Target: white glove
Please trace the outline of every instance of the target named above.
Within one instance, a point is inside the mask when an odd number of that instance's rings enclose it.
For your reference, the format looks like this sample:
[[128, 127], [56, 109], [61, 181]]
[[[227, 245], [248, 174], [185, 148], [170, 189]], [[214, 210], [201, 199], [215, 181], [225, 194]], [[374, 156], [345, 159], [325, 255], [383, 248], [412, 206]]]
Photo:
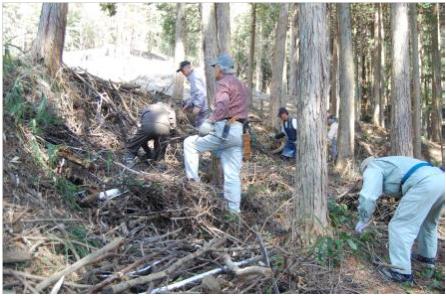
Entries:
[[202, 137], [203, 137], [214, 131], [214, 124], [207, 120], [199, 127], [199, 136]]
[[361, 234], [365, 229], [366, 228], [369, 226], [370, 222], [371, 221], [366, 222], [360, 221], [356, 224], [355, 229], [356, 233]]

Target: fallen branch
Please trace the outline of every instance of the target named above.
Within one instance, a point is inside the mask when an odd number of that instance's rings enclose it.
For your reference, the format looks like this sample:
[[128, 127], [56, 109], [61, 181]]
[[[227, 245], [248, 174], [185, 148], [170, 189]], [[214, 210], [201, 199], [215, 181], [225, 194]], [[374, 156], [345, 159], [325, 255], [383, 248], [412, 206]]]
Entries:
[[228, 254], [224, 254], [223, 257], [225, 264], [229, 270], [233, 272], [234, 274], [238, 276], [242, 276], [254, 274], [260, 274], [266, 276], [271, 276], [272, 272], [272, 271], [269, 267], [255, 266], [250, 266], [243, 268], [239, 268], [239, 266], [233, 262]]
[[161, 177], [164, 175], [156, 174], [151, 174], [141, 171], [137, 171], [133, 169], [128, 167], [123, 164], [116, 161], [113, 161], [113, 163], [122, 168], [128, 171], [137, 175], [143, 176], [144, 178], [145, 179], [149, 181], [162, 182], [169, 182], [174, 181], [170, 178], [164, 177]]
[[18, 263], [25, 262], [33, 260], [32, 259], [31, 253], [27, 250], [18, 248], [14, 248], [14, 249], [6, 249], [3, 255], [3, 263]]
[[276, 154], [282, 152], [282, 151], [284, 148], [286, 144], [286, 142], [284, 141], [282, 141], [279, 147], [271, 151], [271, 154]]
[[[10, 269], [3, 269], [3, 275], [7, 275], [16, 276], [22, 277], [34, 280], [38, 280], [41, 281], [46, 279], [48, 277], [34, 275], [19, 271]], [[68, 286], [75, 288], [80, 288], [80, 289], [92, 287], [90, 285], [80, 284], [72, 282], [69, 282], [65, 281], [63, 285]]]
[[[224, 266], [219, 268], [213, 269], [204, 273], [196, 275], [187, 279], [178, 282], [162, 287], [151, 290], [149, 293], [153, 294], [167, 292], [183, 287], [189, 284], [195, 283], [198, 281], [203, 279], [208, 276], [214, 275], [225, 272], [231, 270], [228, 266]], [[232, 267], [240, 269], [240, 266], [256, 262], [262, 260], [263, 256], [258, 256], [251, 258], [238, 262], [232, 262]]]
[[278, 287], [276, 277], [275, 279], [274, 273], [272, 267], [267, 249], [260, 234], [261, 233], [255, 232], [256, 235], [258, 240], [261, 247], [262, 254], [264, 258], [264, 263], [270, 268], [271, 272], [271, 276], [272, 276], [274, 292], [277, 294], [280, 294], [280, 292]]
[[354, 186], [352, 186], [344, 192], [337, 196], [335, 199], [338, 200], [344, 197], [348, 194], [355, 190], [355, 188], [356, 190], [359, 183], [360, 183], [361, 179], [357, 180], [353, 185]]
[[97, 284], [90, 289], [87, 293], [90, 294], [95, 293], [100, 290], [102, 289], [114, 281], [124, 276], [124, 275], [135, 267], [139, 266], [141, 264], [145, 261], [150, 259], [154, 256], [153, 255], [149, 255], [142, 258], [136, 261], [118, 272], [115, 273], [103, 281], [98, 284]]
[[104, 292], [108, 294], [114, 294], [119, 293], [137, 285], [146, 284], [155, 280], [161, 279], [166, 277], [174, 272], [179, 268], [184, 265], [188, 262], [202, 255], [211, 249], [217, 247], [221, 245], [225, 242], [225, 239], [213, 239], [202, 247], [202, 248], [180, 259], [166, 269], [162, 271], [126, 281], [112, 286], [107, 289], [104, 289]]
[[[111, 80], [109, 80], [109, 83], [111, 87], [115, 90], [117, 95], [121, 102], [124, 108], [127, 113], [128, 117], [131, 121], [134, 126], [138, 125], [138, 121], [133, 115], [126, 103], [122, 96], [121, 96], [117, 87], [113, 84]], [[122, 88], [122, 85], [121, 86]]]
[[78, 222], [82, 221], [81, 219], [73, 218], [36, 218], [38, 219], [22, 220], [19, 222], [26, 223], [31, 223], [48, 222], [55, 222], [53, 223], [62, 222]]
[[124, 242], [124, 238], [118, 238], [108, 244], [102, 248], [90, 254], [78, 261], [71, 265], [67, 267], [63, 270], [56, 273], [51, 276], [37, 285], [36, 288], [37, 291], [40, 292], [58, 280], [63, 276], [65, 276], [95, 261], [97, 258], [118, 247]]

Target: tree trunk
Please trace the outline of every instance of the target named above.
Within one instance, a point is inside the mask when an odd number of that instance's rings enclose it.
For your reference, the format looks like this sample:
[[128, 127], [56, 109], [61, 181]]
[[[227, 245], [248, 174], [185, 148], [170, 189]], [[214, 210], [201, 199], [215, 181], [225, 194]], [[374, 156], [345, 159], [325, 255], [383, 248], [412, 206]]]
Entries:
[[340, 98], [339, 96], [337, 83], [339, 78], [338, 74], [339, 74], [338, 50], [339, 42], [339, 34], [337, 26], [337, 22], [336, 18], [333, 19], [334, 23], [333, 25], [334, 27], [334, 34], [332, 37], [332, 55], [331, 70], [330, 77], [331, 81], [330, 92], [330, 114], [335, 115], [337, 118], [339, 115], [339, 102]]
[[[288, 64], [286, 59], [286, 55], [285, 53], [283, 57], [283, 61], [282, 86], [282, 95], [281, 97], [282, 101], [281, 105], [283, 106], [287, 103], [286, 98], [288, 94]], [[287, 42], [284, 43], [287, 44]], [[286, 54], [286, 49], [285, 52]]]
[[34, 62], [41, 62], [43, 59], [43, 63], [53, 76], [60, 68], [62, 64], [63, 46], [64, 48], [65, 34], [67, 21], [68, 3], [43, 3], [40, 18], [37, 36], [33, 47], [32, 54]]
[[356, 61], [357, 63], [356, 65], [357, 71], [356, 75], [357, 79], [357, 99], [356, 113], [357, 112], [356, 116], [356, 120], [358, 123], [361, 119], [362, 109], [362, 94], [363, 96], [362, 89], [362, 56], [363, 55], [359, 56], [359, 52], [356, 56], [355, 54]]
[[385, 119], [384, 112], [386, 107], [386, 103], [385, 78], [385, 73], [386, 73], [385, 69], [386, 65], [385, 60], [385, 53], [386, 53], [384, 41], [384, 25], [382, 8], [382, 4], [380, 2], [379, 7], [379, 31], [380, 49], [381, 53], [380, 64], [381, 64], [380, 69], [380, 99], [379, 116], [380, 126], [384, 128], [385, 126]]
[[438, 37], [439, 31], [438, 17], [439, 7], [439, 3], [431, 5], [433, 9], [432, 14], [431, 40], [432, 65], [432, 72], [433, 76], [432, 85], [433, 83], [432, 92], [432, 116], [431, 114], [432, 122], [432, 140], [436, 142], [442, 142], [441, 127], [441, 102], [442, 98], [441, 75], [441, 61], [439, 51]]
[[375, 4], [375, 14], [373, 30], [374, 35], [373, 62], [373, 104], [372, 123], [376, 126], [380, 125], [379, 115], [380, 115], [381, 90], [380, 92], [381, 87], [380, 82], [381, 84], [381, 68], [380, 70], [381, 62], [381, 49], [380, 30], [379, 21], [380, 23], [379, 14], [379, 4]]
[[293, 13], [292, 20], [290, 28], [291, 33], [290, 34], [290, 72], [289, 95], [294, 96], [297, 94], [296, 85], [294, 82], [297, 78], [298, 64], [299, 55], [298, 32], [298, 15], [299, 13], [297, 4], [292, 4], [293, 9], [292, 12]]
[[231, 54], [231, 44], [230, 13], [230, 3], [215, 3], [215, 14], [217, 33], [218, 47], [219, 53], [225, 53]]
[[[185, 42], [184, 38], [185, 18], [185, 13], [186, 3], [176, 3], [176, 13], [175, 36], [175, 57], [174, 55], [175, 64], [177, 65], [185, 59]], [[174, 100], [181, 100], [183, 96], [184, 84], [184, 76], [180, 73], [175, 73], [175, 80], [173, 94], [172, 96]]]
[[249, 103], [251, 107], [253, 104], [253, 81], [254, 63], [255, 49], [256, 27], [256, 5], [255, 3], [251, 3], [251, 28], [250, 49], [248, 65], [248, 79], [249, 99]]
[[280, 12], [278, 21], [276, 29], [276, 33], [274, 49], [272, 68], [271, 88], [271, 92], [270, 99], [271, 105], [270, 109], [271, 123], [272, 127], [278, 128], [277, 114], [281, 100], [282, 92], [283, 66], [284, 64], [287, 27], [288, 15], [288, 3], [281, 3], [280, 6]]
[[352, 45], [351, 20], [350, 15], [350, 8], [349, 4], [337, 4], [337, 12], [340, 40], [340, 65], [339, 69], [340, 83], [340, 110], [338, 136], [338, 149], [337, 168], [343, 167], [348, 163], [346, 162], [354, 157], [354, 143], [355, 121], [355, 88], [354, 69]]
[[296, 180], [295, 199], [292, 233], [293, 242], [299, 240], [307, 246], [313, 243], [318, 236], [326, 234], [329, 223], [327, 207], [327, 181], [326, 117], [325, 108], [328, 97], [329, 83], [329, 58], [328, 41], [329, 35], [327, 23], [326, 4], [320, 3], [299, 3], [300, 14], [305, 17], [299, 18], [299, 37], [300, 41], [299, 50], [300, 55], [297, 79], [297, 119], [298, 123]]
[[359, 124], [361, 117], [361, 100], [362, 92], [360, 78], [361, 75], [360, 70], [361, 69], [359, 66], [358, 54], [355, 54], [354, 58], [355, 68], [356, 69], [355, 74], [355, 80], [357, 81], [356, 85], [356, 89], [355, 104], [356, 102], [355, 109], [355, 119], [358, 124]]
[[208, 105], [213, 107], [215, 92], [215, 77], [214, 70], [210, 65], [212, 61], [216, 58], [218, 53], [217, 44], [216, 33], [215, 12], [215, 8], [214, 3], [202, 3], [201, 6], [202, 26], [203, 42], [204, 64], [207, 92]]
[[361, 102], [361, 114], [365, 113], [363, 112], [364, 110], [367, 115], [367, 94], [366, 83], [367, 85], [366, 75], [367, 71], [366, 70], [366, 54], [362, 52], [361, 57], [361, 72], [361, 81], [360, 79], [361, 87], [361, 98], [360, 96]]
[[416, 3], [412, 3], [410, 6], [410, 21], [411, 43], [411, 48], [412, 76], [412, 92], [411, 90], [412, 98], [412, 117], [413, 139], [414, 157], [418, 158], [422, 158], [421, 151], [421, 108], [420, 85], [419, 56], [418, 39], [417, 16], [417, 12]]
[[255, 82], [256, 87], [256, 91], [261, 92], [263, 89], [263, 83], [262, 62], [262, 58], [264, 54], [264, 51], [262, 50], [263, 46], [262, 29], [262, 23], [258, 23], [260, 24], [256, 25], [258, 32], [257, 31], [257, 36], [256, 49], [257, 55], [255, 55], [256, 61], [255, 69], [256, 75], [256, 79], [255, 77], [256, 83]]
[[288, 88], [287, 86], [288, 82], [287, 73], [288, 72], [287, 69], [288, 64], [287, 63], [286, 54], [284, 54], [283, 65], [282, 83], [281, 92], [281, 97], [280, 95], [281, 100], [280, 105], [282, 106], [286, 106], [287, 102], [287, 92]]
[[392, 91], [391, 134], [390, 132], [392, 155], [413, 156], [412, 133], [411, 107], [410, 86], [410, 78], [409, 67], [410, 63], [409, 56], [409, 37], [408, 14], [408, 4], [402, 3], [397, 3], [391, 5], [392, 41]]

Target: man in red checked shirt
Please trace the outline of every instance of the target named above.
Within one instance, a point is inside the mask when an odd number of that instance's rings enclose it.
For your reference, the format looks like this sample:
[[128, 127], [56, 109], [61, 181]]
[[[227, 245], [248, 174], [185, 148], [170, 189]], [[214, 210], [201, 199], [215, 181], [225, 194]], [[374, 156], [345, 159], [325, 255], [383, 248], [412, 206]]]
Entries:
[[186, 175], [188, 179], [199, 181], [198, 171], [199, 167], [199, 154], [210, 150], [220, 156], [224, 176], [224, 197], [227, 202], [230, 213], [235, 214], [240, 214], [240, 209], [241, 189], [240, 172], [242, 164], [242, 143], [243, 125], [248, 116], [248, 89], [234, 76], [234, 63], [232, 58], [227, 54], [223, 53], [212, 64], [215, 70], [215, 76], [217, 81], [214, 108], [210, 117], [204, 122], [200, 128], [200, 134], [188, 137], [184, 142], [184, 156]]

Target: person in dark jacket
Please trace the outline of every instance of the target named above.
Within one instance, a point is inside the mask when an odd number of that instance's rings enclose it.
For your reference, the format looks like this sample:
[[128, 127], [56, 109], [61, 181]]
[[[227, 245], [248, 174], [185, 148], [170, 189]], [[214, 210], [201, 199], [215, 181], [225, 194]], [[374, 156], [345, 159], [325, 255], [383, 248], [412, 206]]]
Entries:
[[[132, 166], [136, 163], [134, 161], [138, 154], [139, 149], [143, 148], [146, 153], [146, 158], [150, 158], [156, 160], [160, 160], [164, 155], [167, 145], [162, 143], [165, 138], [173, 134], [176, 128], [176, 115], [172, 105], [167, 104], [160, 102], [146, 106], [141, 113], [139, 126], [135, 134], [126, 142], [126, 153], [124, 157], [124, 161], [128, 166]], [[149, 140], [154, 140], [154, 150], [149, 148], [148, 143]]]
[[286, 136], [286, 143], [281, 155], [286, 158], [296, 158], [296, 151], [297, 129], [297, 119], [290, 117], [288, 112], [285, 107], [281, 107], [278, 113], [278, 117], [282, 120], [281, 132], [275, 135], [275, 139], [280, 139]]

